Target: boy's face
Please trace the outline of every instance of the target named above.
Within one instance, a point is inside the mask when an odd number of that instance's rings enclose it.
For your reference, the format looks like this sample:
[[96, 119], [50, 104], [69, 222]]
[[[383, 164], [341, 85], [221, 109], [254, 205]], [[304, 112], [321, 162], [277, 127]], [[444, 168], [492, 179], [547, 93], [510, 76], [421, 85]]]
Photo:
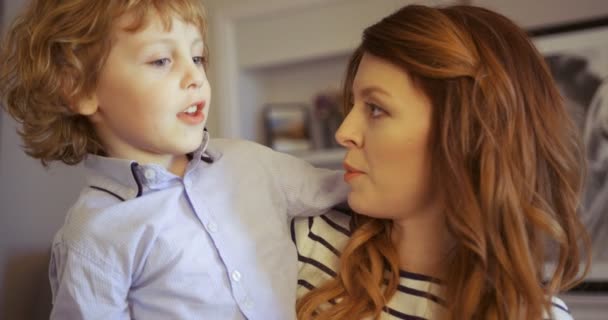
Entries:
[[156, 163], [168, 168], [175, 160], [196, 149], [201, 143], [210, 102], [210, 88], [203, 65], [204, 45], [202, 35], [196, 26], [185, 23], [177, 17], [173, 17], [171, 30], [166, 30], [160, 18], [154, 13], [149, 16], [147, 26], [135, 32], [124, 31], [133, 18], [128, 15], [120, 18], [112, 35], [113, 45], [106, 62], [101, 71], [95, 94], [87, 103], [95, 109], [87, 111], [102, 141], [104, 149], [109, 156], [119, 158], [132, 159], [142, 163]]

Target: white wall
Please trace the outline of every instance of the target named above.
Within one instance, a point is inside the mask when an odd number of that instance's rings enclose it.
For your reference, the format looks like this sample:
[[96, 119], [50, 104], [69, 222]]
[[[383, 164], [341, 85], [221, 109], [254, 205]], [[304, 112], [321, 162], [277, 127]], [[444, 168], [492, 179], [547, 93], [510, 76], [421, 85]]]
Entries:
[[604, 0], [536, 0], [532, 1], [528, 0], [472, 0], [473, 4], [485, 7], [499, 12], [509, 17], [519, 24], [525, 27], [534, 27], [543, 26], [568, 21], [575, 21], [591, 17], [604, 16], [608, 14], [608, 1]]
[[[69, 205], [75, 198], [82, 184], [82, 180], [79, 169], [69, 170], [64, 166], [58, 165], [47, 171], [36, 161], [26, 156], [20, 148], [20, 139], [16, 132], [15, 122], [6, 114], [2, 113], [0, 117], [0, 311], [4, 300], [5, 265], [12, 260], [17, 259], [29, 254], [48, 250], [53, 234], [61, 224], [65, 212]], [[24, 0], [12, 0], [4, 2], [3, 26], [22, 8]]]

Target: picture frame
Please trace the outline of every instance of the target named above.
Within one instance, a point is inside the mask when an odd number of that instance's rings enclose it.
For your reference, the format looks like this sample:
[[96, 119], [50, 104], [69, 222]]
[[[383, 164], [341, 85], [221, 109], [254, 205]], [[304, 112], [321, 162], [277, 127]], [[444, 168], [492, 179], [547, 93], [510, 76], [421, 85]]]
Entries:
[[312, 106], [312, 121], [311, 128], [313, 132], [313, 139], [315, 148], [325, 150], [332, 150], [341, 149], [341, 147], [335, 138], [335, 134], [342, 123], [344, 119], [343, 109], [344, 101], [342, 89], [332, 88], [320, 91], [314, 96]]
[[[4, 25], [3, 18], [5, 13], [4, 11], [4, 7], [5, 5], [3, 0], [0, 0], [0, 33], [2, 33], [5, 31], [3, 27]], [[0, 135], [1, 137], [3, 119], [2, 119], [4, 111], [2, 109], [5, 107], [1, 105], [0, 106]]]
[[559, 89], [566, 106], [575, 124], [580, 130], [585, 145], [587, 164], [587, 176], [585, 182], [581, 210], [581, 218], [590, 235], [592, 245], [591, 249], [592, 261], [590, 273], [582, 284], [572, 290], [575, 291], [608, 293], [608, 86], [608, 16], [593, 19], [529, 30], [533, 42], [544, 57], [547, 64]]
[[299, 103], [288, 103], [284, 104], [268, 104], [263, 107], [263, 112], [266, 143], [269, 147], [281, 152], [294, 153], [309, 151], [313, 149], [313, 142], [311, 138], [310, 121], [310, 109], [307, 105]]

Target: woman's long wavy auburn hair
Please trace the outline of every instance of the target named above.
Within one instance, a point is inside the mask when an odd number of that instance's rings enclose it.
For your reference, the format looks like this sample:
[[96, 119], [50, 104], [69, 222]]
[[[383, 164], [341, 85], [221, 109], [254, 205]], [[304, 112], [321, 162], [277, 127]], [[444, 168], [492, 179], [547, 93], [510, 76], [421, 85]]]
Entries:
[[[445, 222], [455, 241], [454, 248], [446, 259], [449, 269], [443, 281], [446, 305], [441, 317], [447, 319], [540, 319], [550, 306], [551, 296], [578, 283], [587, 272], [589, 240], [577, 214], [585, 162], [578, 132], [570, 120], [544, 60], [523, 31], [505, 17], [482, 8], [467, 6], [439, 8], [412, 5], [404, 7], [364, 31], [362, 43], [350, 60], [345, 83], [345, 97], [350, 96], [353, 80], [363, 54], [372, 54], [406, 70], [416, 84], [430, 98], [434, 109], [431, 147], [434, 179], [444, 196]], [[342, 253], [337, 277], [301, 298], [297, 305], [298, 319], [359, 319], [370, 316], [376, 319], [395, 292], [399, 280], [397, 252], [390, 240], [391, 223], [355, 214], [352, 236]], [[554, 272], [545, 275], [544, 264], [548, 245], [554, 246], [558, 258]], [[391, 272], [387, 285], [384, 281], [386, 268]]]
[[185, 21], [197, 25], [204, 39], [206, 34], [206, 15], [200, 0], [49, 0], [43, 1], [33, 0], [23, 13], [18, 16], [7, 33], [0, 49], [0, 93], [6, 110], [22, 126], [19, 130], [27, 154], [40, 160], [45, 167], [50, 161], [58, 160], [70, 165], [80, 163], [88, 153], [103, 154], [103, 147], [87, 117], [75, 113], [71, 105], [94, 92], [100, 72], [111, 48], [113, 31], [118, 18], [126, 14], [133, 15], [133, 22], [126, 31], [135, 32], [146, 26], [149, 13], [154, 10], [159, 14], [166, 28], [171, 29], [171, 19], [175, 14]]

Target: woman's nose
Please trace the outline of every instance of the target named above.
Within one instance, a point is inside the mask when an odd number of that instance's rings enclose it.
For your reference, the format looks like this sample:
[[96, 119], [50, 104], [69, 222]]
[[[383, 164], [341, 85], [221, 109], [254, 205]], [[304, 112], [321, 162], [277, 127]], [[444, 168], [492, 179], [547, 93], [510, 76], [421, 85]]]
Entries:
[[336, 141], [341, 145], [346, 148], [354, 148], [362, 146], [362, 133], [361, 126], [359, 123], [357, 113], [351, 110], [347, 115], [340, 126], [336, 132], [335, 137]]

